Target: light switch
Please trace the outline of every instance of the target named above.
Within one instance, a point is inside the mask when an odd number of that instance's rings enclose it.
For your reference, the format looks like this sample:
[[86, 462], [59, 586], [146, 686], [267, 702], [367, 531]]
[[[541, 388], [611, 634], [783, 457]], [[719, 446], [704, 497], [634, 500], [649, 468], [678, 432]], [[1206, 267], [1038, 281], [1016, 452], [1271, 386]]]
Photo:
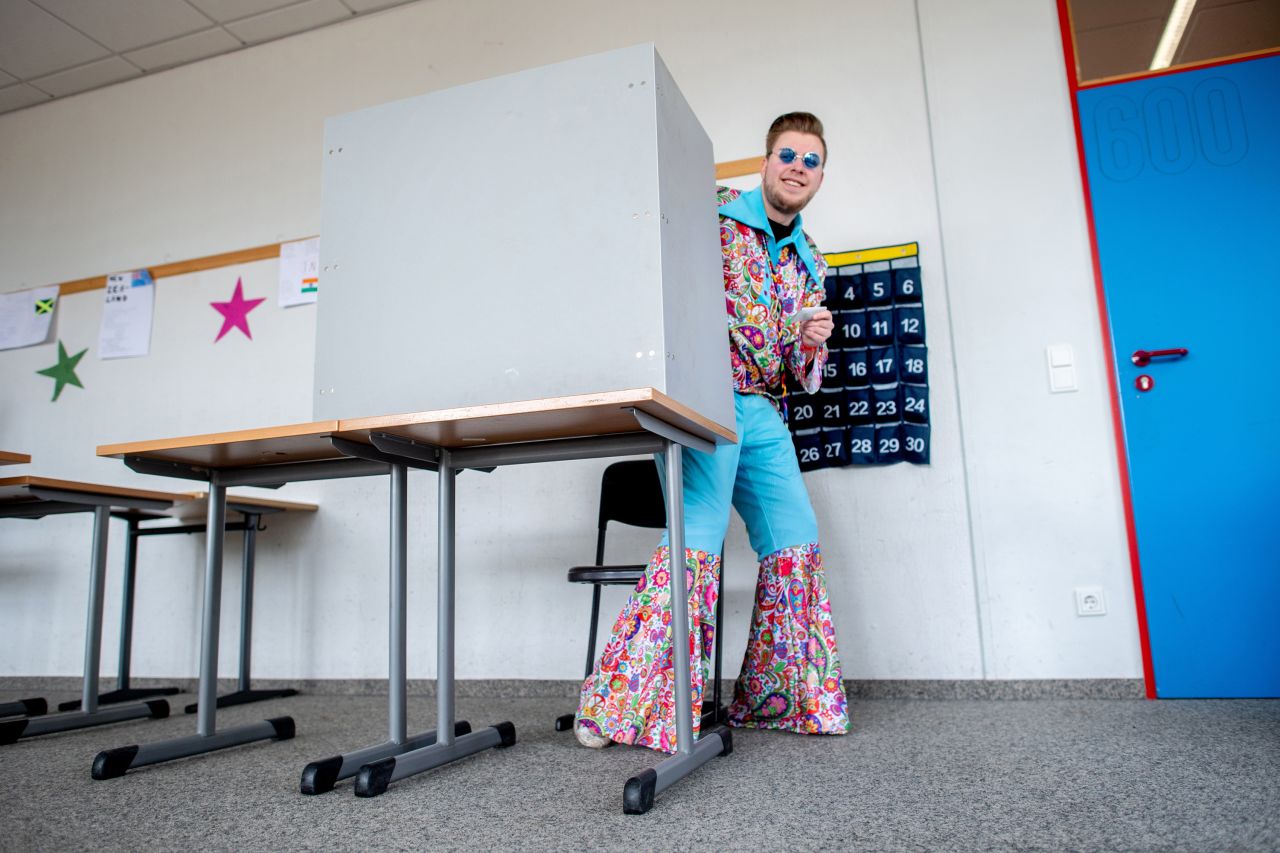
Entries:
[[1050, 389], [1051, 393], [1058, 393], [1069, 392], [1078, 390], [1074, 360], [1073, 348], [1068, 344], [1056, 344], [1047, 346], [1046, 353], [1049, 373]]

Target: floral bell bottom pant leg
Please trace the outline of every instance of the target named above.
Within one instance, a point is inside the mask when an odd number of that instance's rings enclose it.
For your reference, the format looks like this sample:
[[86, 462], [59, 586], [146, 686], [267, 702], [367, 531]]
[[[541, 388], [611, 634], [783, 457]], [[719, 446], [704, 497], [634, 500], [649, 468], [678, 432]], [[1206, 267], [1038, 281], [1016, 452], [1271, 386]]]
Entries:
[[[742, 516], [759, 562], [755, 600], [745, 656], [729, 710], [729, 725], [816, 734], [845, 734], [849, 721], [815, 521], [786, 426], [770, 402], [759, 395], [735, 394], [738, 444], [718, 446], [713, 454], [682, 450], [686, 538], [685, 571], [688, 579], [693, 732], [699, 732], [703, 686], [710, 680], [722, 547], [731, 505]], [[590, 676], [583, 682], [577, 718], [580, 724], [615, 741], [674, 753], [676, 742], [669, 575], [671, 563], [665, 536], [614, 624], [612, 634]], [[659, 472], [665, 479], [665, 466], [659, 457]]]

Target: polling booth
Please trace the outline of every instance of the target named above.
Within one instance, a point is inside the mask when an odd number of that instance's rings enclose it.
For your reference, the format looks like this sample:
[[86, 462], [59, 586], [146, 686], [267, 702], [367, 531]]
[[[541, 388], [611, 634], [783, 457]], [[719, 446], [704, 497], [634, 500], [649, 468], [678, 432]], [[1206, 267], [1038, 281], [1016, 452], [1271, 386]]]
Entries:
[[317, 318], [314, 413], [316, 420], [471, 406], [650, 386], [715, 422], [733, 427], [733, 409], [724, 323], [712, 144], [650, 43], [465, 85], [330, 118], [325, 125], [320, 274], [324, 292]]

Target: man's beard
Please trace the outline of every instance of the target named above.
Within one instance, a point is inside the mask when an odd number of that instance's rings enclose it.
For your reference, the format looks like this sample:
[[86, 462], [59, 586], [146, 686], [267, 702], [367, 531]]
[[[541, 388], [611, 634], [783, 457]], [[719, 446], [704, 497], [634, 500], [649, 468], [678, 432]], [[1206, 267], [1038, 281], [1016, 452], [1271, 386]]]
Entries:
[[796, 202], [792, 202], [784, 199], [777, 194], [771, 187], [765, 186], [764, 191], [766, 199], [773, 210], [783, 215], [792, 216], [799, 214], [807, 205], [812, 196]]

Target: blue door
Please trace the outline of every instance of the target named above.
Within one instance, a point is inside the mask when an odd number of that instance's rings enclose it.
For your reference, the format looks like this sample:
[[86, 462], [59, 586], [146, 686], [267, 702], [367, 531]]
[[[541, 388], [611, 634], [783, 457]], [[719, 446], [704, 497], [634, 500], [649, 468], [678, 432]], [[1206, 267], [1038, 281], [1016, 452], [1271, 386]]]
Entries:
[[[1280, 55], [1262, 58], [1082, 90], [1077, 96], [1102, 279], [1116, 365], [1151, 657], [1158, 697], [1280, 697], [1280, 378]], [[1135, 365], [1134, 352], [1172, 351]]]

